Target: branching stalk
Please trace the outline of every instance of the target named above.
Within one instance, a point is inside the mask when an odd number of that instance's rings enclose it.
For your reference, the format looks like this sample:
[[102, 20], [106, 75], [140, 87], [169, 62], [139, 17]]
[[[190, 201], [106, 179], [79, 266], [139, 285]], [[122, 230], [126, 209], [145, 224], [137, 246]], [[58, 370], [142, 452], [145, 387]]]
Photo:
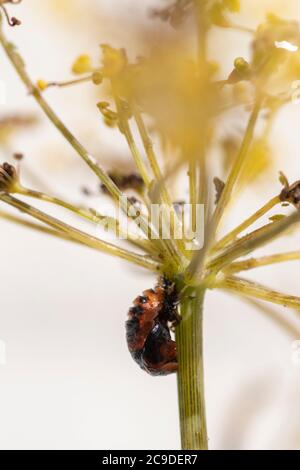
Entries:
[[233, 166], [222, 193], [213, 216], [212, 225], [213, 229], [213, 233], [216, 233], [221, 220], [224, 214], [231, 197], [235, 185], [241, 172], [244, 163], [249, 151], [253, 138], [256, 124], [259, 114], [261, 108], [262, 100], [261, 98], [258, 98], [251, 113], [240, 150], [236, 160]]
[[259, 258], [252, 258], [242, 261], [233, 263], [227, 267], [224, 271], [226, 274], [232, 274], [257, 268], [285, 262], [290, 261], [296, 260], [300, 260], [300, 251], [295, 251], [293, 252], [281, 253], [263, 257]]
[[277, 222], [271, 223], [254, 232], [247, 235], [231, 245], [230, 247], [208, 264], [208, 268], [212, 270], [219, 270], [223, 268], [235, 259], [248, 254], [252, 251], [275, 239], [294, 225], [300, 222], [300, 212], [298, 211], [288, 216]]
[[229, 202], [235, 185], [241, 172], [243, 165], [251, 146], [257, 121], [261, 107], [262, 99], [258, 98], [251, 113], [241, 147], [239, 153], [228, 178], [211, 220], [208, 227], [206, 244], [204, 248], [195, 255], [191, 262], [186, 275], [187, 279], [196, 279], [202, 275], [203, 269], [207, 254], [211, 249], [214, 243], [219, 225]]
[[[146, 154], [154, 177], [159, 187], [159, 192], [162, 196], [161, 198], [164, 203], [170, 208], [172, 217], [170, 219], [170, 232], [174, 234], [175, 227], [179, 222], [172, 204], [171, 198], [167, 189], [163, 175], [159, 166], [157, 158], [153, 148], [153, 145], [146, 128], [143, 118], [136, 105], [132, 105], [133, 107], [133, 112], [139, 133], [141, 137]], [[176, 240], [178, 247], [176, 247], [175, 239], [171, 249], [177, 258], [179, 249], [184, 252], [183, 240]]]
[[149, 256], [143, 256], [121, 248], [92, 236], [72, 227], [61, 221], [15, 198], [10, 195], [4, 193], [0, 193], [0, 200], [10, 205], [53, 228], [67, 235], [77, 241], [89, 247], [126, 260], [152, 271], [159, 271], [160, 265]]
[[269, 201], [262, 207], [243, 222], [228, 234], [215, 244], [214, 249], [216, 251], [221, 249], [228, 244], [236, 239], [237, 236], [248, 228], [252, 225], [278, 204], [280, 203], [280, 199], [278, 195]]
[[70, 237], [64, 233], [58, 232], [58, 231], [41, 225], [37, 223], [31, 222], [22, 218], [1, 210], [0, 213], [0, 218], [18, 225], [44, 234], [49, 235], [65, 240], [76, 243], [83, 244], [78, 242]]
[[20, 186], [18, 192], [18, 194], [44, 201], [64, 208], [85, 219], [93, 223], [98, 224], [105, 222], [106, 226], [111, 227], [116, 231], [117, 235], [126, 240], [132, 244], [146, 251], [151, 253], [154, 249], [147, 239], [142, 240], [137, 237], [133, 234], [128, 231], [126, 231], [120, 226], [120, 221], [114, 218], [99, 214], [98, 212], [78, 207], [56, 197], [53, 197], [41, 192], [30, 189]]
[[293, 296], [284, 294], [261, 285], [260, 284], [236, 277], [229, 277], [219, 281], [216, 285], [216, 287], [231, 290], [235, 292], [240, 295], [244, 295], [248, 297], [253, 297], [258, 299], [287, 307], [298, 310], [300, 314], [300, 297]]
[[144, 181], [146, 187], [149, 188], [150, 184], [149, 171], [148, 171], [141, 155], [137, 147], [129, 124], [128, 119], [124, 114], [124, 112], [121, 101], [117, 94], [113, 83], [112, 84], [113, 93], [118, 115], [121, 132], [123, 133], [126, 139], [127, 143], [132, 155], [134, 161], [139, 173]]

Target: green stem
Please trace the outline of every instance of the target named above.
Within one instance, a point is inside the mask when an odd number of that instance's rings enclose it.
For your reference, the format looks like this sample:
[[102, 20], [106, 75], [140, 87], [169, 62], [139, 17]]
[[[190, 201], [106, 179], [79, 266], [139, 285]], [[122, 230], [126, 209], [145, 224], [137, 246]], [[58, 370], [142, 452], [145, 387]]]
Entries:
[[25, 228], [31, 229], [37, 232], [53, 236], [67, 241], [81, 244], [81, 242], [78, 242], [70, 237], [66, 234], [50, 228], [40, 225], [40, 224], [28, 221], [20, 217], [16, 216], [4, 211], [0, 210], [0, 218], [6, 221], [11, 222]]
[[262, 207], [243, 222], [237, 227], [225, 236], [214, 246], [214, 250], [220, 250], [229, 243], [235, 240], [237, 236], [248, 228], [272, 209], [278, 204], [280, 203], [280, 199], [278, 195], [269, 201]]
[[87, 76], [71, 80], [64, 81], [60, 82], [47, 82], [46, 85], [47, 88], [53, 87], [57, 87], [62, 88], [80, 84], [87, 82], [91, 82], [93, 78], [93, 75], [89, 75]]
[[282, 293], [268, 288], [255, 282], [233, 276], [224, 279], [215, 285], [215, 287], [220, 288], [227, 289], [235, 292], [240, 295], [243, 295], [247, 297], [253, 297], [257, 299], [294, 309], [300, 312], [300, 297], [288, 295]]
[[192, 230], [195, 230], [196, 222], [196, 215], [197, 193], [197, 164], [195, 159], [190, 159], [189, 164], [188, 174], [189, 178], [189, 202], [191, 205], [192, 209], [191, 220]]
[[223, 253], [212, 260], [207, 264], [207, 268], [211, 270], [217, 271], [223, 268], [236, 259], [247, 255], [252, 251], [275, 239], [281, 235], [294, 225], [300, 222], [300, 212], [297, 211], [277, 222], [271, 223], [243, 237], [228, 247]]
[[60, 206], [93, 223], [111, 227], [116, 230], [116, 234], [133, 245], [146, 251], [152, 254], [155, 254], [153, 247], [147, 239], [140, 239], [130, 232], [122, 228], [119, 220], [115, 219], [116, 218], [106, 216], [88, 209], [77, 207], [67, 202], [56, 197], [53, 197], [41, 192], [26, 188], [19, 185], [17, 193], [29, 197]]
[[226, 275], [249, 270], [261, 267], [268, 266], [275, 264], [283, 263], [289, 261], [300, 260], [300, 251], [296, 251], [292, 252], [282, 253], [261, 257], [262, 258], [252, 258], [230, 264], [225, 270]]
[[256, 124], [261, 107], [262, 99], [258, 98], [251, 113], [248, 124], [241, 147], [238, 156], [234, 165], [233, 166], [215, 211], [212, 222], [213, 230], [214, 235], [218, 227], [224, 214], [233, 192], [234, 187], [240, 174], [242, 169], [253, 139]]
[[187, 280], [193, 279], [197, 280], [203, 273], [203, 267], [206, 260], [207, 254], [213, 247], [218, 229], [229, 203], [236, 183], [239, 177], [253, 140], [255, 128], [261, 107], [262, 102], [262, 98], [257, 98], [248, 122], [247, 128], [236, 160], [232, 168], [211, 220], [208, 226], [206, 237], [207, 241], [205, 248], [196, 253], [189, 266], [186, 273]]
[[176, 339], [178, 354], [179, 368], [177, 376], [181, 434], [182, 448], [189, 450], [208, 450], [204, 389], [203, 342], [203, 312], [204, 290], [197, 292], [195, 297], [191, 298], [187, 296], [183, 301], [181, 307], [182, 320], [176, 331]]
[[137, 147], [134, 138], [128, 121], [128, 117], [124, 115], [122, 103], [115, 89], [114, 84], [112, 80], [112, 88], [114, 99], [116, 105], [119, 121], [121, 131], [125, 137], [129, 148], [138, 171], [142, 178], [146, 187], [149, 188], [151, 181], [149, 177], [149, 172]]
[[[179, 222], [178, 221], [176, 213], [174, 210], [170, 195], [166, 186], [164, 177], [159, 166], [157, 158], [153, 148], [153, 145], [148, 133], [146, 126], [141, 113], [136, 105], [132, 104], [133, 113], [137, 126], [139, 133], [143, 143], [144, 149], [148, 159], [154, 177], [158, 183], [159, 189], [159, 194], [161, 194], [162, 199], [163, 203], [167, 205], [170, 209], [171, 213], [170, 224], [170, 229], [171, 233], [175, 233], [175, 225], [177, 226]], [[175, 258], [179, 264], [181, 263], [180, 252], [179, 254], [180, 248], [183, 253], [185, 251], [183, 241], [181, 240], [170, 240], [169, 247], [171, 253]]]
[[0, 193], [0, 200], [38, 220], [70, 237], [74, 240], [96, 250], [124, 259], [152, 271], [158, 272], [160, 268], [159, 264], [149, 256], [140, 255], [136, 253], [129, 251], [107, 242], [92, 236], [73, 227], [23, 202], [5, 193]]

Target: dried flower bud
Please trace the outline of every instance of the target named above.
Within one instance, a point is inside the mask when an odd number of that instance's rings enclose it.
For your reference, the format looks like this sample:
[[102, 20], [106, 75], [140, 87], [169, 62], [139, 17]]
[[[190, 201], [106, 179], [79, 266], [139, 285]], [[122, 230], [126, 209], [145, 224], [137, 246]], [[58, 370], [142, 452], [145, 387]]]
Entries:
[[294, 205], [299, 211], [300, 209], [300, 181], [297, 181], [291, 185], [286, 184], [280, 194], [280, 200], [283, 202], [287, 202]]
[[14, 152], [13, 158], [18, 161], [19, 161], [23, 160], [24, 156], [24, 154], [20, 152], [16, 152], [15, 154]]
[[12, 193], [17, 192], [19, 185], [19, 181], [17, 173], [15, 167], [5, 162], [0, 167], [0, 191], [3, 192], [8, 193]]
[[215, 177], [213, 181], [214, 185], [215, 185], [216, 193], [216, 197], [215, 201], [216, 205], [218, 203], [220, 199], [225, 186], [225, 184], [222, 180], [217, 177]]
[[[135, 173], [133, 173], [126, 175], [120, 173], [114, 172], [110, 172], [109, 175], [112, 180], [120, 190], [124, 191], [125, 190], [131, 189], [140, 192], [144, 189], [144, 184], [143, 180], [139, 174]], [[102, 192], [107, 193], [106, 187], [102, 184], [101, 187]]]

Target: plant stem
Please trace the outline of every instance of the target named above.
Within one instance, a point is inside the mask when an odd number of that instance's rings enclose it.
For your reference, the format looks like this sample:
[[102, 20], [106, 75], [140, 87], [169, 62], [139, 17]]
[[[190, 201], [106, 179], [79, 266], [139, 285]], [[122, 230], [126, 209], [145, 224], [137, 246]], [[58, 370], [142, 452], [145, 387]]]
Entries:
[[207, 266], [209, 269], [217, 271], [223, 268], [231, 262], [238, 258], [248, 255], [252, 251], [275, 239], [280, 235], [281, 235], [294, 225], [300, 222], [300, 212], [297, 211], [277, 222], [271, 223], [243, 237], [228, 247], [223, 253], [212, 260]]
[[261, 267], [268, 266], [275, 264], [287, 262], [287, 261], [300, 260], [300, 251], [295, 251], [293, 252], [281, 253], [262, 257], [260, 258], [252, 258], [245, 260], [233, 263], [225, 269], [226, 275], [230, 273], [231, 274], [243, 271], [247, 271], [253, 269]]
[[22, 195], [40, 200], [62, 207], [95, 224], [99, 224], [104, 226], [113, 228], [116, 232], [118, 236], [127, 241], [135, 246], [153, 254], [155, 252], [153, 247], [147, 239], [140, 239], [132, 233], [122, 228], [119, 220], [112, 217], [109, 217], [92, 210], [78, 207], [68, 202], [55, 197], [50, 196], [44, 193], [20, 186], [17, 193]]
[[16, 47], [10, 42], [5, 37], [1, 26], [0, 29], [0, 41], [8, 57], [15, 69], [17, 73], [29, 92], [33, 97], [50, 120], [80, 156], [88, 165], [91, 169], [99, 178], [106, 187], [107, 189], [115, 199], [119, 198], [121, 194], [117, 187], [100, 166], [96, 163], [94, 159], [62, 122], [44, 98], [27, 73], [24, 62], [22, 58], [17, 51]]
[[258, 98], [254, 106], [248, 122], [248, 124], [238, 156], [233, 166], [215, 211], [212, 222], [213, 232], [215, 234], [217, 229], [224, 214], [231, 197], [234, 187], [241, 172], [244, 162], [246, 158], [252, 142], [254, 134], [256, 124], [261, 107], [262, 99]]
[[136, 122], [139, 133], [143, 143], [144, 149], [146, 153], [153, 175], [160, 185], [160, 191], [162, 195], [164, 202], [171, 207], [173, 207], [172, 204], [171, 199], [166, 186], [156, 155], [154, 151], [152, 142], [147, 131], [147, 129], [142, 116], [136, 105], [132, 105], [134, 117]]
[[40, 224], [28, 221], [22, 218], [1, 210], [0, 213], [0, 219], [2, 219], [13, 223], [26, 228], [31, 229], [38, 232], [56, 237], [71, 242], [82, 244], [81, 242], [78, 242], [70, 237], [66, 234], [59, 232], [56, 230], [40, 225]]
[[247, 297], [253, 297], [264, 301], [269, 302], [286, 307], [296, 309], [299, 314], [300, 308], [300, 297], [289, 295], [284, 294], [280, 292], [270, 289], [264, 286], [254, 282], [244, 279], [236, 277], [228, 277], [219, 282], [215, 287], [222, 288], [234, 291], [239, 295], [243, 295]]
[[117, 110], [119, 121], [121, 131], [125, 137], [129, 148], [138, 171], [142, 178], [146, 187], [149, 188], [150, 184], [149, 172], [137, 147], [129, 124], [127, 116], [125, 116], [121, 101], [115, 89], [113, 82], [112, 81], [112, 86], [113, 94]]
[[189, 266], [186, 275], [187, 279], [193, 279], [197, 280], [203, 273], [203, 267], [205, 263], [207, 255], [213, 246], [215, 241], [218, 228], [228, 206], [236, 183], [239, 177], [253, 140], [255, 128], [261, 107], [262, 102], [262, 98], [257, 98], [250, 116], [245, 134], [236, 160], [232, 168], [211, 220], [208, 226], [206, 238], [207, 238], [206, 246], [197, 253], [196, 253]]
[[208, 444], [205, 406], [204, 387], [203, 345], [203, 312], [204, 290], [198, 290], [194, 298], [186, 297], [181, 304], [181, 310], [182, 320], [176, 331], [176, 339], [178, 354], [179, 368], [177, 376], [181, 435], [182, 449], [191, 450], [208, 450]]
[[[136, 105], [132, 104], [133, 113], [137, 126], [139, 133], [143, 143], [144, 149], [148, 159], [154, 177], [158, 183], [159, 187], [159, 192], [161, 195], [162, 201], [169, 207], [171, 211], [170, 224], [170, 229], [171, 233], [174, 233], [175, 225], [177, 226], [179, 222], [171, 200], [171, 198], [167, 188], [165, 184], [164, 178], [159, 165], [156, 155], [154, 151], [152, 142], [150, 138], [144, 121], [141, 113]], [[181, 262], [180, 256], [177, 252], [181, 249], [182, 252], [185, 252], [182, 240], [170, 240], [169, 248], [179, 263]]]
[[47, 82], [47, 88], [53, 87], [57, 87], [62, 88], [80, 84], [87, 82], [91, 82], [93, 78], [93, 75], [90, 75], [71, 80], [64, 81], [60, 82], [55, 81], [53, 82]]
[[215, 245], [214, 250], [218, 250], [222, 248], [230, 242], [235, 240], [235, 239], [240, 233], [244, 231], [273, 208], [280, 203], [280, 199], [278, 195], [269, 201], [262, 207], [243, 222], [237, 227], [225, 236]]
[[76, 241], [81, 243], [89, 247], [126, 260], [133, 263], [150, 270], [158, 272], [160, 269], [160, 265], [149, 256], [140, 255], [136, 253], [129, 251], [107, 242], [92, 236], [73, 227], [29, 205], [28, 204], [5, 193], [0, 193], [0, 200], [40, 221], [53, 228], [67, 235]]
[[192, 208], [191, 221], [192, 230], [195, 230], [196, 222], [196, 215], [197, 193], [197, 164], [195, 159], [190, 159], [189, 164], [188, 172], [189, 180], [189, 204], [190, 202]]

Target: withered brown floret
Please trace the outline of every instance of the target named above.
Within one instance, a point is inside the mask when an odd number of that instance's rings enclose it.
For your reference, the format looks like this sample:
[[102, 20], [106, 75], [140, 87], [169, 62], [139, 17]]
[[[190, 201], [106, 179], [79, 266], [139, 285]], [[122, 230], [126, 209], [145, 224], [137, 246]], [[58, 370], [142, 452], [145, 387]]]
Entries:
[[6, 162], [1, 165], [0, 166], [0, 191], [8, 193], [13, 192], [15, 192], [15, 186], [17, 185], [18, 181], [18, 176], [15, 167]]
[[[109, 175], [112, 180], [120, 190], [124, 191], [130, 189], [140, 192], [144, 189], [144, 184], [143, 180], [139, 174], [135, 173], [127, 174], [128, 175], [114, 172], [110, 172]], [[106, 193], [108, 192], [105, 186], [102, 183], [101, 188], [102, 192]]]
[[293, 204], [299, 211], [300, 209], [300, 180], [297, 181], [291, 185], [286, 185], [283, 189], [280, 194], [280, 200], [283, 202], [287, 202]]

